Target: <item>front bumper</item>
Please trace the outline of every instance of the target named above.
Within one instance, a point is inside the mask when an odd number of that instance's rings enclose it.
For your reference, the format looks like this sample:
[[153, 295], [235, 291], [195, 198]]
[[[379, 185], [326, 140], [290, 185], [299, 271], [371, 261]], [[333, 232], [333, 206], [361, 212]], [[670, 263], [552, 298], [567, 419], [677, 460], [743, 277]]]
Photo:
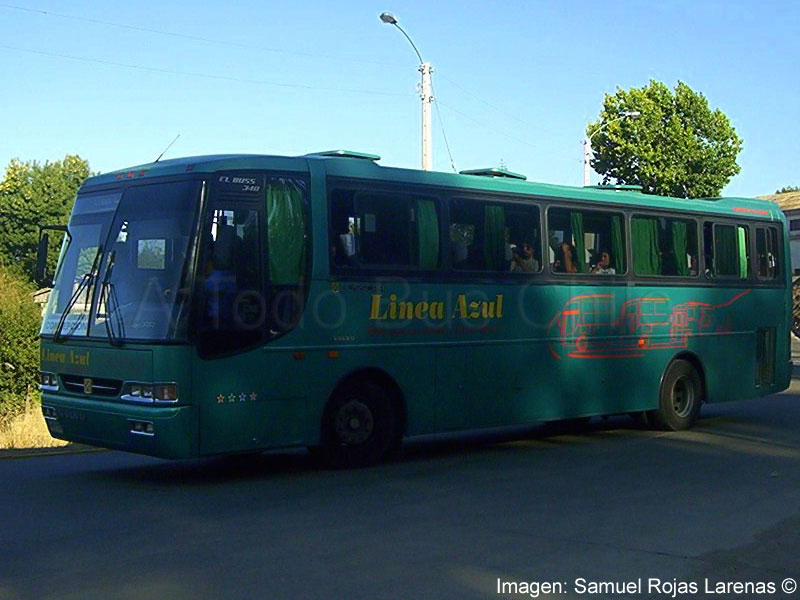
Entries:
[[[43, 392], [42, 409], [51, 435], [55, 438], [94, 446], [174, 459], [196, 457], [198, 453], [198, 421], [197, 410], [192, 406], [143, 406], [73, 397]], [[137, 424], [152, 424], [152, 433], [134, 430]]]

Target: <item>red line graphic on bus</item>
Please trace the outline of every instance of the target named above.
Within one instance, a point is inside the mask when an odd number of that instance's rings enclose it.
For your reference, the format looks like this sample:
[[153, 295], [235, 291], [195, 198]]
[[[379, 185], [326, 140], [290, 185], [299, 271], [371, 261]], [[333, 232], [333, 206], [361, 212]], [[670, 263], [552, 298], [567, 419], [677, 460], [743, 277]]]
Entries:
[[550, 353], [559, 360], [564, 357], [584, 359], [634, 358], [644, 356], [645, 351], [687, 348], [689, 337], [703, 333], [731, 331], [731, 315], [721, 309], [728, 308], [751, 291], [747, 290], [738, 294], [725, 303], [714, 305], [703, 302], [689, 301], [669, 307], [669, 299], [661, 297], [646, 297], [628, 300], [617, 310], [614, 296], [609, 294], [594, 294], [577, 296], [569, 299], [549, 323], [548, 334], [551, 338], [548, 344]]

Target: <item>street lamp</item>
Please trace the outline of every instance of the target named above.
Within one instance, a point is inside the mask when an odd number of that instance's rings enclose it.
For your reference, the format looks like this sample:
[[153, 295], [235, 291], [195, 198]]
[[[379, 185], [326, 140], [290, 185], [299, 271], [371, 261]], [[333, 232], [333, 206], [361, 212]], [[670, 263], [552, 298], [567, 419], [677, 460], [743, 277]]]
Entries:
[[422, 57], [416, 46], [409, 36], [398, 23], [397, 20], [392, 14], [384, 12], [380, 14], [380, 19], [383, 23], [394, 25], [404, 35], [411, 45], [415, 52], [420, 62], [419, 70], [422, 75], [421, 91], [422, 111], [422, 170], [432, 170], [432, 143], [431, 120], [431, 103], [433, 99], [431, 81], [432, 66], [429, 62], [425, 62]]
[[591, 146], [591, 139], [606, 127], [612, 123], [628, 118], [636, 118], [641, 115], [640, 111], [624, 111], [620, 116], [604, 123], [589, 136], [584, 138], [584, 186], [590, 186], [590, 161], [592, 153]]

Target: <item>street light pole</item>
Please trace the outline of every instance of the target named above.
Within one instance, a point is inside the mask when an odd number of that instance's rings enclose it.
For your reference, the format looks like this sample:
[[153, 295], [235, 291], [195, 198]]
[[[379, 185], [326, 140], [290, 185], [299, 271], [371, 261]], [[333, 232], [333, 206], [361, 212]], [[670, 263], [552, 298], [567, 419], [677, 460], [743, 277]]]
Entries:
[[432, 170], [433, 157], [432, 138], [432, 127], [431, 104], [433, 100], [431, 80], [431, 74], [433, 70], [431, 63], [424, 61], [420, 53], [408, 34], [399, 25], [396, 18], [389, 13], [384, 12], [379, 16], [383, 23], [394, 25], [404, 35], [411, 45], [420, 61], [421, 83], [420, 94], [422, 105], [422, 138], [421, 161], [423, 170]]
[[606, 122], [602, 125], [589, 136], [584, 137], [584, 181], [583, 185], [586, 187], [590, 186], [590, 161], [592, 156], [591, 139], [597, 134], [611, 124], [627, 118], [636, 118], [641, 115], [640, 111], [624, 111], [619, 117]]

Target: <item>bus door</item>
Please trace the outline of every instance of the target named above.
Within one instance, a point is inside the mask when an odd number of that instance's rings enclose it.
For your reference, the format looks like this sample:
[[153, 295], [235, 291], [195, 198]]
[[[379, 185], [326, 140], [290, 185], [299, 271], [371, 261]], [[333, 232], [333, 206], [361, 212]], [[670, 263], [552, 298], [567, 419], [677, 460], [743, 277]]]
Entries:
[[211, 195], [202, 227], [198, 266], [195, 314], [196, 341], [199, 355], [194, 371], [194, 389], [198, 390], [200, 413], [200, 449], [203, 454], [232, 451], [295, 443], [301, 438], [306, 411], [306, 396], [301, 378], [287, 377], [293, 367], [291, 352], [265, 352], [264, 345], [274, 334], [270, 326], [267, 224], [263, 174], [218, 174], [211, 187]]

